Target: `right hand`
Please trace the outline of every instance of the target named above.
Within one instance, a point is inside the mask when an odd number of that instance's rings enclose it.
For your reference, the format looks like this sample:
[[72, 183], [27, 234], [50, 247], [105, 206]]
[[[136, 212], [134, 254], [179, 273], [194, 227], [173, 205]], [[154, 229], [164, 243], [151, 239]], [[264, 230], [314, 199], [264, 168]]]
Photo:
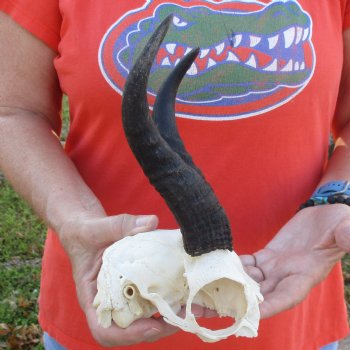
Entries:
[[288, 309], [292, 308], [304, 300], [312, 288], [326, 278], [336, 263], [342, 258], [345, 253], [350, 251], [350, 208], [342, 204], [316, 206], [304, 209], [295, 214], [280, 230], [265, 247], [252, 255], [240, 256], [247, 271], [260, 285], [264, 300], [260, 306], [261, 318], [268, 318]]
[[113, 324], [110, 328], [106, 329], [102, 328], [98, 323], [95, 309], [93, 306], [93, 300], [97, 292], [96, 282], [98, 273], [102, 263], [102, 256], [105, 249], [110, 245], [126, 236], [148, 231], [153, 230], [157, 227], [158, 223], [157, 217], [152, 215], [146, 216], [135, 216], [125, 214], [116, 216], [92, 218], [82, 217], [64, 224], [61, 228], [59, 235], [62, 243], [70, 259], [79, 302], [86, 315], [91, 332], [96, 341], [102, 345], [108, 347], [136, 344], [142, 342], [147, 342], [155, 341], [161, 338], [177, 332], [179, 329], [168, 324], [161, 318], [157, 319], [150, 318], [137, 320], [125, 329], [120, 328]]

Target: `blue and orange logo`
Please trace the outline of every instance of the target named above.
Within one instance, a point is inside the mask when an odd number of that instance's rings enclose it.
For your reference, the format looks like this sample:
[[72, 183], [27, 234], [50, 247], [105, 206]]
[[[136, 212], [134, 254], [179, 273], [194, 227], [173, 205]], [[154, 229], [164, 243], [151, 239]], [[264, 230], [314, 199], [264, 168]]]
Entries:
[[267, 4], [251, 1], [216, 2], [210, 1], [180, 1], [176, 4], [159, 1], [147, 1], [144, 7], [126, 14], [111, 26], [101, 42], [99, 54], [99, 62], [102, 73], [107, 81], [117, 92], [121, 94], [128, 73], [136, 58], [155, 29], [166, 16], [173, 14], [173, 24], [165, 38], [152, 69], [148, 88], [149, 102], [152, 107], [158, 88], [166, 77], [183, 56], [194, 47], [200, 47], [200, 53], [181, 84], [176, 103], [177, 116], [195, 119], [214, 120], [229, 120], [248, 117], [261, 114], [276, 108], [289, 101], [303, 90], [313, 75], [316, 60], [312, 40], [312, 20], [296, 1], [277, 1]]

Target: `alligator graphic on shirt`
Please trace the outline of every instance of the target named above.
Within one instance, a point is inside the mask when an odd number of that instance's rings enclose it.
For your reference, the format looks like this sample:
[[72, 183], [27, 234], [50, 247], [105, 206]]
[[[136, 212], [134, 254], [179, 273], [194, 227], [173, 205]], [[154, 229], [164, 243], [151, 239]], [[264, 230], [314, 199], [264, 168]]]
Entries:
[[244, 99], [249, 101], [264, 97], [282, 87], [295, 88], [305, 85], [312, 75], [315, 61], [311, 38], [312, 26], [310, 18], [294, 0], [286, 2], [275, 2], [262, 6], [260, 10], [249, 12], [242, 10], [223, 9], [217, 10], [204, 6], [183, 7], [175, 4], [164, 3], [158, 6], [150, 17], [142, 19], [128, 27], [120, 37], [116, 46], [115, 61], [125, 78], [134, 61], [155, 29], [164, 18], [170, 14], [174, 14], [173, 23], [159, 51], [156, 62], [153, 66], [148, 89], [154, 95], [165, 78], [182, 57], [194, 47], [200, 47], [200, 53], [196, 61], [188, 72], [180, 88], [177, 99], [186, 103], [208, 103], [225, 104], [227, 99]]

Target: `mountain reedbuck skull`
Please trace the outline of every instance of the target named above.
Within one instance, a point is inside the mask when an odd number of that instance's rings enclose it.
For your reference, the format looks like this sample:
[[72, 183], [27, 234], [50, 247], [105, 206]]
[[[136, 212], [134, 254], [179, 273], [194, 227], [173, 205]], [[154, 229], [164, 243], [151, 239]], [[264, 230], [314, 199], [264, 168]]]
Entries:
[[[98, 291], [94, 301], [99, 322], [104, 327], [110, 327], [112, 320], [120, 327], [126, 328], [135, 320], [149, 317], [159, 312], [168, 323], [199, 336], [203, 341], [214, 342], [226, 338], [231, 335], [252, 337], [256, 336], [260, 318], [259, 305], [263, 298], [259, 291], [259, 285], [246, 274], [238, 256], [232, 250], [231, 230], [227, 216], [200, 170], [195, 166], [178, 133], [175, 121], [175, 100], [177, 91], [182, 79], [194, 61], [199, 50], [195, 48], [180, 61], [161, 87], [154, 106], [153, 119], [149, 115], [149, 108], [147, 100], [147, 84], [152, 64], [172, 20], [172, 15], [165, 19], [152, 36], [130, 72], [124, 90], [122, 109], [123, 125], [128, 142], [134, 154], [151, 183], [165, 200], [180, 226], [180, 230], [158, 230], [124, 238], [106, 249], [97, 282]], [[199, 326], [191, 309], [193, 303], [216, 311], [219, 316], [228, 316], [234, 319], [232, 325], [224, 329], [212, 330]], [[183, 319], [177, 315], [183, 305], [186, 305], [186, 314]]]

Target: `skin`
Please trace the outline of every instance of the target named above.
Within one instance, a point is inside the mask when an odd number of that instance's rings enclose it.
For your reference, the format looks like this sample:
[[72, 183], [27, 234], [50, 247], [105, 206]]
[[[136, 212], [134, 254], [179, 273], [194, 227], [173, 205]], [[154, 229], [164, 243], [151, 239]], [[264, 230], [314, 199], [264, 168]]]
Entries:
[[[84, 182], [73, 164], [65, 154], [53, 131], [58, 131], [57, 116], [61, 99], [61, 94], [53, 64], [55, 53], [40, 41], [24, 30], [0, 11], [0, 47], [4, 48], [0, 58], [0, 167], [17, 191], [24, 197], [47, 224], [55, 230], [71, 261], [80, 304], [85, 313], [93, 336], [102, 345], [107, 346], [132, 344], [147, 341], [153, 341], [178, 331], [160, 319], [144, 319], [136, 321], [125, 330], [114, 326], [106, 330], [98, 326], [95, 311], [91, 305], [96, 292], [96, 277], [101, 264], [101, 256], [107, 246], [123, 237], [156, 228], [158, 221], [154, 215], [136, 216], [124, 214], [107, 217], [101, 204]], [[255, 254], [258, 266], [254, 266], [254, 259], [252, 255], [243, 256], [242, 260], [250, 274], [260, 282], [265, 301], [261, 306], [262, 317], [269, 317], [295, 305], [303, 299], [312, 287], [321, 281], [345, 252], [350, 252], [350, 208], [343, 204], [305, 209], [292, 218], [266, 247]], [[336, 179], [347, 179], [350, 175], [350, 153], [348, 145], [350, 138], [350, 30], [344, 33], [345, 57], [344, 71], [334, 125], [337, 139], [337, 148], [321, 183]], [[199, 317], [213, 315], [206, 310], [196, 307], [195, 314]]]

